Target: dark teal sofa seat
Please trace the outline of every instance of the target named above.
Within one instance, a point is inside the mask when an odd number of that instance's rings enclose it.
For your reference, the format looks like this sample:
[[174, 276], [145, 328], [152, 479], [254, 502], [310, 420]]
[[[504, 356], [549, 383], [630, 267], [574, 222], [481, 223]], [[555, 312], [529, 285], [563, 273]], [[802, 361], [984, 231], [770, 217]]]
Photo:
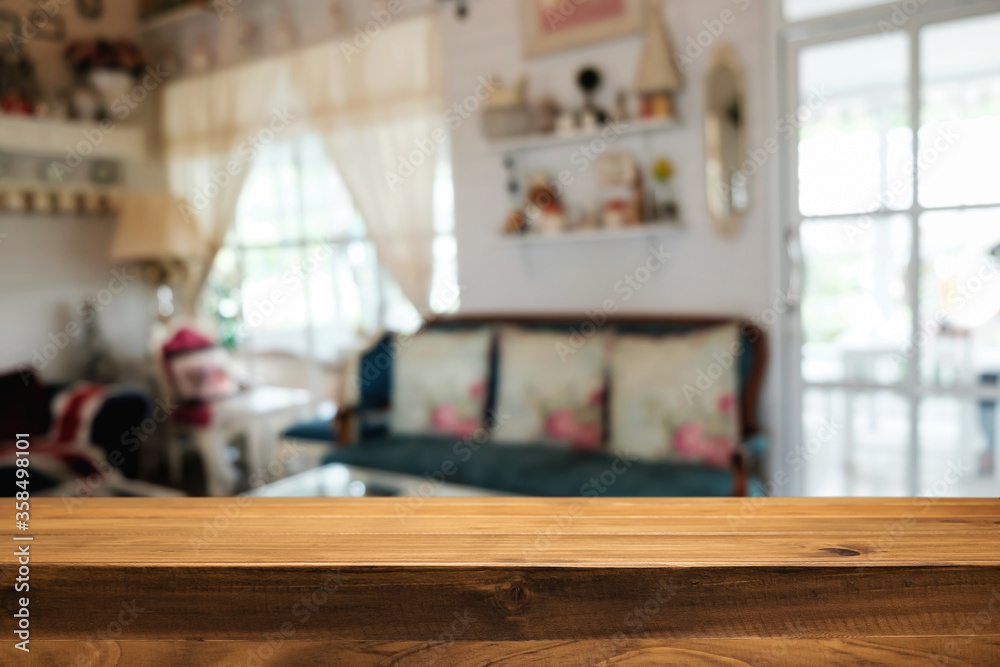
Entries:
[[332, 419], [327, 418], [306, 421], [296, 424], [282, 432], [281, 439], [302, 440], [328, 443], [332, 446], [335, 439], [335, 435]]
[[735, 481], [732, 470], [707, 468], [693, 465], [633, 461], [607, 453], [581, 453], [563, 448], [541, 445], [504, 445], [488, 443], [480, 444], [457, 441], [453, 438], [386, 436], [357, 447], [342, 448], [327, 455], [323, 463], [338, 463], [416, 476], [434, 483], [459, 484], [521, 495], [561, 497], [708, 496], [732, 496]]

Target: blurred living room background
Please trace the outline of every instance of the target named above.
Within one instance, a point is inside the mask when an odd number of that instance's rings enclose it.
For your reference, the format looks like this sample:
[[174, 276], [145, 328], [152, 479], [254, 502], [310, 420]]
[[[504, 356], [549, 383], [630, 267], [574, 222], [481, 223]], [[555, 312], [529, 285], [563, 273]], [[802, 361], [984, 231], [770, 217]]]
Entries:
[[0, 436], [3, 464], [14, 480], [16, 434], [34, 437], [31, 478], [53, 495], [621, 495], [998, 496], [1000, 356], [1000, 1], [975, 0], [0, 0]]

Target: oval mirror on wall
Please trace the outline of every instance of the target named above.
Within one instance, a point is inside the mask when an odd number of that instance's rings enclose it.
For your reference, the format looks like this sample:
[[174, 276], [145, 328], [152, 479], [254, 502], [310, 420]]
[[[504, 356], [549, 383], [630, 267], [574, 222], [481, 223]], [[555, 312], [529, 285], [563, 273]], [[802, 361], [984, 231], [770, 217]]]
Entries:
[[740, 166], [746, 151], [745, 102], [743, 72], [730, 45], [724, 44], [716, 48], [706, 74], [705, 88], [706, 92], [704, 126], [706, 150], [706, 190], [709, 213], [718, 232], [724, 235], [731, 235], [738, 231], [743, 216], [748, 206], [747, 178]]

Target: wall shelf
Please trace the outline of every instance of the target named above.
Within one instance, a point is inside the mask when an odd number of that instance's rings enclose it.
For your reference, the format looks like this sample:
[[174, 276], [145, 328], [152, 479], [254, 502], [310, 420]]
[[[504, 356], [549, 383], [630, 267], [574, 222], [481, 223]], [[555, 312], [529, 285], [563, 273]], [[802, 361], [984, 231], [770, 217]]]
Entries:
[[[0, 152], [49, 157], [63, 161], [71, 151], [79, 151], [79, 156], [86, 160], [105, 159], [144, 160], [147, 156], [147, 142], [143, 127], [114, 125], [112, 131], [103, 131], [97, 122], [72, 121], [18, 116], [0, 115]], [[82, 144], [90, 148], [80, 149]]]
[[19, 179], [3, 179], [0, 189], [0, 215], [35, 216], [63, 215], [84, 216], [115, 216], [126, 189], [120, 184], [99, 185], [88, 183], [67, 183], [57, 184]]
[[[536, 133], [522, 136], [500, 139], [490, 142], [490, 153], [510, 153], [537, 150], [552, 147], [567, 145], [581, 144], [601, 137], [606, 128], [601, 127], [596, 130], [586, 132], [582, 131], [564, 135]], [[623, 123], [623, 128], [617, 136], [624, 136], [659, 132], [678, 127], [677, 119], [632, 119]]]
[[655, 221], [629, 227], [612, 229], [604, 228], [570, 231], [557, 235], [548, 235], [537, 233], [532, 233], [520, 235], [501, 235], [497, 242], [502, 245], [541, 245], [582, 242], [594, 242], [642, 239], [683, 233], [685, 229], [683, 225], [675, 222]]

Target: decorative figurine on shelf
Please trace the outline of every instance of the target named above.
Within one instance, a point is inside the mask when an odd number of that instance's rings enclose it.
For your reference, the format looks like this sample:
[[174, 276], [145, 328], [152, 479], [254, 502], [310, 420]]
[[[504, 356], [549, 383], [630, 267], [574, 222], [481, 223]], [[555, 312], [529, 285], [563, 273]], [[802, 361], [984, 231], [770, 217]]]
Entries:
[[674, 198], [670, 183], [675, 173], [673, 164], [668, 159], [661, 157], [653, 163], [652, 174], [656, 183], [655, 192], [655, 199], [653, 207], [653, 217], [667, 221], [676, 221], [678, 214], [678, 208]]
[[4, 114], [15, 115], [35, 115], [37, 106], [40, 100], [40, 93], [33, 63], [24, 56], [15, 56], [11, 53], [0, 56], [0, 106]]
[[555, 129], [555, 134], [562, 137], [571, 136], [576, 132], [576, 121], [575, 114], [571, 111], [564, 111], [556, 118]]
[[520, 185], [517, 180], [514, 171], [515, 164], [514, 159], [508, 156], [504, 160], [504, 166], [507, 172], [507, 190], [512, 203], [511, 210], [504, 224], [503, 234], [520, 234], [527, 231], [527, 222], [523, 213], [519, 208], [520, 203], [519, 199]]
[[535, 107], [535, 119], [534, 123], [536, 131], [543, 133], [555, 133], [557, 121], [561, 112], [561, 108], [557, 100], [551, 96], [546, 96], [539, 101]]
[[[110, 117], [111, 106], [135, 84], [135, 80], [147, 68], [147, 60], [139, 46], [127, 40], [114, 41], [100, 39], [73, 42], [66, 47], [64, 55], [78, 82], [72, 96], [74, 117], [92, 120], [96, 116], [101, 119]], [[94, 114], [94, 99], [90, 96], [96, 94], [98, 109]]]
[[590, 111], [582, 111], [580, 115], [580, 129], [585, 133], [594, 133], [600, 128], [600, 122], [598, 116], [594, 113]]
[[672, 118], [674, 114], [673, 94], [680, 89], [680, 77], [672, 57], [670, 45], [663, 22], [662, 0], [648, 0], [648, 20], [644, 34], [644, 42], [640, 58], [636, 83], [636, 88], [640, 96], [640, 116], [647, 118]]
[[527, 222], [523, 212], [519, 210], [512, 210], [505, 221], [503, 229], [503, 233], [507, 235], [517, 235], [527, 232]]
[[557, 235], [565, 229], [566, 223], [565, 209], [554, 190], [550, 186], [548, 180], [544, 174], [536, 174], [531, 180], [532, 184], [527, 193], [527, 200], [525, 214], [530, 231], [537, 231], [546, 235]]
[[613, 199], [605, 202], [603, 210], [602, 227], [610, 229], [615, 229], [624, 227], [628, 224], [628, 210], [629, 204], [626, 200], [618, 199]]
[[594, 101], [594, 95], [601, 85], [602, 78], [600, 72], [595, 67], [589, 66], [580, 70], [577, 76], [577, 83], [585, 99], [580, 125], [586, 129], [593, 129], [598, 125], [604, 125], [607, 121], [607, 113], [596, 105]]
[[617, 122], [624, 122], [629, 118], [628, 103], [628, 96], [625, 90], [619, 90], [616, 95], [615, 105], [610, 114], [610, 120]]
[[606, 188], [606, 199], [602, 212], [602, 222], [604, 227], [614, 228], [639, 225], [642, 221], [642, 209], [643, 195], [641, 174], [632, 156], [626, 153], [615, 153], [601, 157], [598, 163], [602, 185]]

